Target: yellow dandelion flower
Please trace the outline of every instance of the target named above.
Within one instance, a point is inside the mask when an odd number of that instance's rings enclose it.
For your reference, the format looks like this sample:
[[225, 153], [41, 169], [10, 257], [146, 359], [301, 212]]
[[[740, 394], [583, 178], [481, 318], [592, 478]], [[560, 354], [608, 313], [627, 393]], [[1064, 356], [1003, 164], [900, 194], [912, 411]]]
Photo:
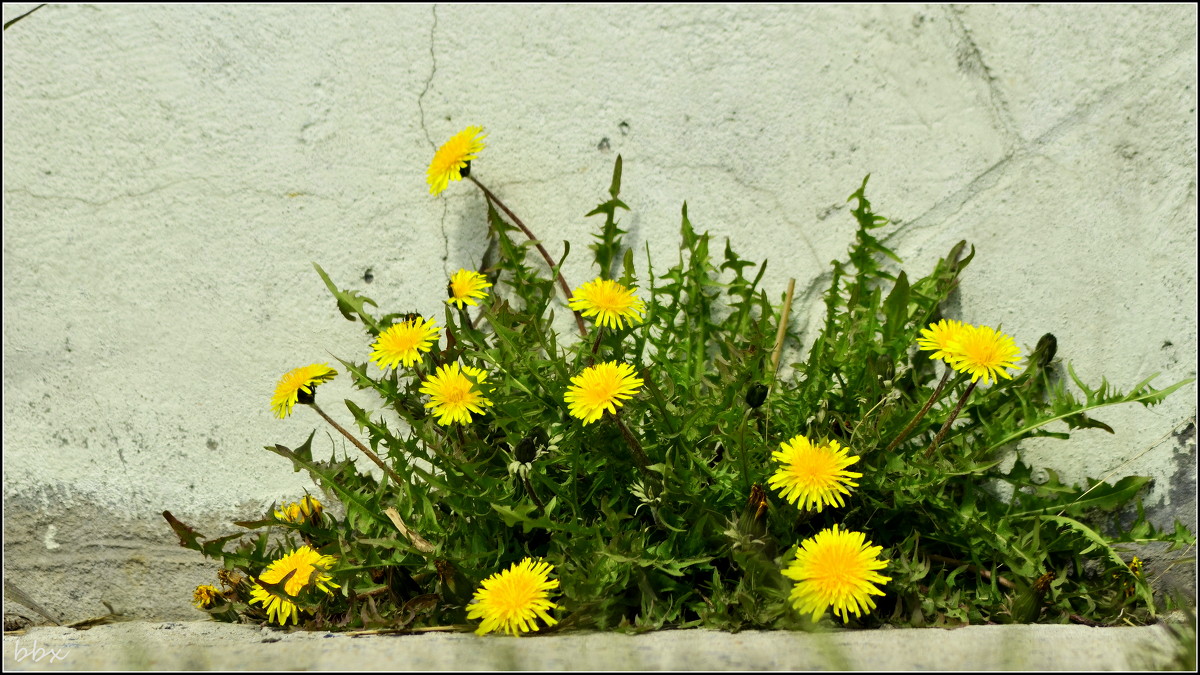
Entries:
[[311, 403], [316, 386], [333, 379], [337, 375], [337, 371], [331, 368], [326, 364], [312, 364], [291, 370], [282, 377], [276, 387], [270, 405], [279, 419], [283, 419], [290, 415], [296, 403]]
[[596, 321], [599, 325], [617, 329], [621, 328], [623, 319], [628, 320], [631, 326], [640, 320], [645, 308], [644, 302], [635, 295], [637, 288], [630, 289], [614, 281], [598, 278], [580, 286], [569, 301], [569, 306], [572, 310], [581, 311], [584, 317], [597, 317]]
[[461, 269], [450, 277], [449, 290], [451, 297], [445, 302], [454, 304], [461, 309], [464, 305], [477, 306], [475, 299], [486, 297], [487, 293], [484, 289], [493, 286], [486, 279], [484, 275], [478, 272]]
[[320, 501], [308, 494], [301, 500], [274, 511], [275, 518], [283, 522], [300, 523], [310, 520], [317, 520], [323, 511], [323, 506]]
[[859, 461], [860, 457], [848, 455], [850, 448], [841, 446], [838, 441], [832, 440], [820, 445], [814, 444], [803, 435], [798, 435], [781, 444], [781, 449], [772, 453], [772, 458], [783, 465], [770, 477], [768, 484], [771, 488], [779, 489], [783, 498], [795, 505], [799, 499], [801, 508], [814, 509], [819, 512], [827, 505], [844, 506], [843, 496], [850, 493], [848, 487], [858, 486], [851, 479], [861, 477], [861, 473], [846, 471], [847, 467]]
[[470, 126], [452, 137], [437, 150], [427, 171], [427, 181], [430, 187], [430, 194], [436, 195], [447, 189], [449, 181], [460, 181], [465, 174], [469, 172], [468, 163], [476, 158], [478, 152], [485, 148], [483, 130], [482, 126]]
[[405, 367], [409, 367], [419, 360], [421, 352], [429, 352], [433, 344], [438, 340], [439, 331], [435, 321], [417, 315], [413, 318], [391, 326], [379, 334], [376, 342], [372, 345], [373, 351], [368, 359], [377, 363], [381, 369], [395, 368], [402, 363]]
[[872, 546], [863, 533], [840, 531], [838, 524], [803, 541], [793, 561], [782, 571], [783, 575], [796, 581], [790, 596], [793, 606], [802, 613], [811, 613], [815, 622], [830, 607], [846, 621], [849, 613], [860, 615], [876, 608], [871, 595], [885, 595], [875, 586], [891, 580], [876, 571], [886, 567], [888, 561], [878, 559], [883, 547]]
[[572, 378], [572, 384], [563, 398], [568, 405], [570, 414], [588, 424], [599, 419], [605, 411], [615, 414], [616, 408], [625, 405], [623, 400], [634, 396], [645, 381], [635, 376], [633, 366], [624, 363], [606, 362], [589, 367], [579, 375]]
[[1005, 369], [1015, 368], [1021, 352], [1012, 338], [987, 326], [968, 326], [949, 347], [953, 354], [947, 361], [957, 371], [971, 374], [973, 383], [981, 378], [986, 385], [990, 381], [998, 382], [999, 377], [1008, 379], [1012, 377]]
[[959, 321], [944, 319], [920, 331], [922, 337], [917, 339], [919, 350], [934, 351], [930, 356], [931, 359], [944, 359], [948, 361], [957, 354], [951, 350], [951, 344], [957, 341], [970, 326]]
[[[334, 556], [322, 555], [306, 545], [272, 562], [258, 578], [259, 582], [276, 585], [287, 579], [281, 589], [269, 590], [256, 581], [253, 587], [249, 604], [259, 603], [267, 610], [268, 618], [281, 625], [286, 625], [289, 619], [298, 624], [299, 609], [294, 600], [305, 589], [314, 588], [332, 595], [332, 588], [339, 588], [327, 571], [337, 561]], [[277, 590], [282, 590], [282, 596]]]
[[547, 611], [559, 607], [549, 600], [550, 591], [560, 586], [558, 579], [548, 579], [553, 567], [544, 561], [526, 558], [508, 569], [485, 579], [474, 595], [474, 602], [468, 606], [467, 619], [484, 618], [475, 632], [480, 635], [495, 631], [503, 631], [515, 636], [523, 632], [538, 631], [539, 627], [534, 619], [541, 618], [548, 626], [558, 623]]
[[201, 585], [196, 587], [193, 597], [194, 606], [198, 609], [205, 610], [213, 608], [219, 602], [224, 599], [219, 589], [210, 585]]
[[492, 402], [484, 396], [480, 386], [485, 383], [487, 375], [486, 371], [468, 366], [460, 367], [458, 362], [440, 366], [435, 374], [428, 377], [419, 390], [422, 394], [428, 394], [432, 400], [424, 406], [432, 409], [433, 414], [439, 416], [438, 423], [445, 426], [455, 422], [466, 424], [471, 422], [471, 413], [483, 414], [482, 406], [493, 406]]

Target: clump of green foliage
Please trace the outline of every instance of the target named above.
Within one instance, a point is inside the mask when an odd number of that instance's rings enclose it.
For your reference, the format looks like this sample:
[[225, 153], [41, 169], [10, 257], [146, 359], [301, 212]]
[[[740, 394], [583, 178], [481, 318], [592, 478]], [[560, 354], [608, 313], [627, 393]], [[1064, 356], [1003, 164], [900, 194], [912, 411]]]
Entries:
[[[607, 199], [589, 214], [605, 218], [591, 247], [599, 277], [642, 288], [647, 311], [632, 329], [594, 331], [587, 339], [565, 339], [553, 329], [560, 259], [551, 271], [529, 255], [535, 245], [503, 216], [490, 192], [486, 216], [496, 260], [480, 269], [497, 285], [475, 313], [446, 305], [443, 324], [454, 339], [425, 356], [423, 372], [464, 357], [488, 365], [491, 407], [469, 424], [442, 426], [427, 412], [414, 369], [381, 370], [353, 357], [339, 360], [358, 388], [375, 392], [380, 403], [370, 410], [344, 402], [361, 438], [401, 480], [378, 479], [336, 449], [314, 450], [313, 435], [297, 445], [266, 447], [308, 473], [335, 507], [296, 523], [273, 516], [237, 525], [251, 529], [209, 540], [166, 513], [182, 544], [223, 562], [224, 602], [208, 609], [216, 618], [265, 620], [263, 608], [247, 604], [249, 581], [301, 542], [336, 558], [337, 592], [296, 599], [304, 626], [405, 630], [468, 625], [466, 609], [481, 580], [528, 556], [549, 561], [559, 582], [555, 627], [644, 630], [675, 627], [780, 629], [811, 625], [787, 601], [793, 583], [780, 573], [800, 540], [834, 524], [867, 534], [889, 561], [878, 609], [841, 625], [953, 625], [995, 622], [1146, 622], [1155, 614], [1151, 587], [1120, 555], [1120, 544], [1160, 539], [1181, 547], [1195, 541], [1184, 527], [1159, 532], [1141, 518], [1121, 529], [1113, 514], [1136, 500], [1149, 479], [1137, 476], [1067, 486], [1050, 470], [1044, 480], [1020, 460], [1005, 471], [1000, 462], [1017, 441], [1107, 426], [1088, 416], [1101, 407], [1123, 403], [1155, 404], [1187, 382], [1155, 390], [1148, 378], [1122, 393], [1105, 382], [1089, 387], [1056, 358], [1053, 336], [1043, 337], [1014, 378], [973, 390], [935, 453], [926, 451], [970, 383], [966, 376], [950, 379], [936, 402], [901, 442], [895, 443], [930, 397], [941, 375], [935, 362], [915, 348], [919, 331], [938, 319], [975, 252], [960, 242], [923, 277], [912, 280], [878, 235], [890, 223], [874, 212], [862, 186], [849, 197], [858, 232], [846, 260], [833, 262], [824, 323], [803, 360], [781, 370], [775, 360], [781, 338], [800, 339], [760, 283], [766, 270], [696, 230], [683, 207], [678, 258], [667, 268], [653, 266], [649, 250], [640, 275], [619, 226], [621, 161], [618, 157]], [[862, 459], [853, 469], [863, 474], [842, 507], [805, 512], [763, 488], [776, 467], [770, 453], [795, 434], [836, 440]], [[573, 376], [595, 361], [631, 363], [646, 385], [619, 413], [651, 464], [641, 471], [622, 430], [608, 418], [586, 426], [569, 414], [563, 398]], [[318, 267], [342, 314], [375, 337], [406, 314], [374, 312], [375, 302], [357, 290], [341, 289]]]

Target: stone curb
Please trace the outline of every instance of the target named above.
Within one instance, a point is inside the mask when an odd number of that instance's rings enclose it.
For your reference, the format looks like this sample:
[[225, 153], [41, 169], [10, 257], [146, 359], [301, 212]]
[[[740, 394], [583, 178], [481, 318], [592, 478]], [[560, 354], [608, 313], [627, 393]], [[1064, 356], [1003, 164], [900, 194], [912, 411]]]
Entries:
[[37, 627], [4, 636], [4, 670], [390, 670], [413, 671], [483, 670], [993, 670], [1111, 670], [1169, 668], [1180, 646], [1165, 626], [1102, 628], [1068, 625], [971, 626], [958, 629], [890, 629], [817, 633], [747, 631], [734, 634], [708, 630], [659, 631], [640, 635], [588, 632], [516, 638], [455, 633], [354, 636], [324, 632], [290, 632], [250, 625], [209, 622], [150, 622], [132, 621], [79, 630], [57, 627]]

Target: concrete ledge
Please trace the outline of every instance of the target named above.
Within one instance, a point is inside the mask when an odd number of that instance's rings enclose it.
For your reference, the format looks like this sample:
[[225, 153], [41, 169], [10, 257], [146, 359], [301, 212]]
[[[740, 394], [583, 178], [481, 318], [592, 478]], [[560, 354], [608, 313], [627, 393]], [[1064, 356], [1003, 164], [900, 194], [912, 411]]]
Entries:
[[244, 670], [763, 670], [1105, 670], [1160, 669], [1169, 667], [1178, 647], [1165, 625], [1135, 628], [1092, 628], [1075, 625], [970, 626], [958, 629], [889, 629], [816, 633], [746, 631], [734, 634], [708, 630], [663, 631], [634, 636], [608, 633], [580, 633], [516, 638], [467, 634], [379, 635], [357, 637], [325, 632], [289, 632], [259, 626], [205, 622], [129, 622], [100, 626], [84, 631], [55, 627], [37, 627], [4, 637], [4, 670], [119, 670], [123, 669]]

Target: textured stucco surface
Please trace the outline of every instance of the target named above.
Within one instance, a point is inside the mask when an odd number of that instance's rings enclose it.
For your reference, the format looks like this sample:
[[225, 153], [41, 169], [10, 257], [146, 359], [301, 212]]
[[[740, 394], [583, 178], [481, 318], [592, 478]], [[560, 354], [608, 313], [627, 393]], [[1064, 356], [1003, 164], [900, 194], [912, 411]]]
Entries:
[[[251, 515], [274, 500], [296, 497], [310, 483], [262, 445], [299, 443], [319, 421], [309, 414], [275, 421], [266, 405], [278, 375], [300, 364], [366, 354], [364, 333], [341, 318], [310, 263], [319, 262], [340, 286], [360, 288], [389, 310], [433, 311], [449, 272], [477, 264], [483, 249], [483, 200], [468, 185], [454, 184], [441, 199], [428, 196], [423, 175], [434, 147], [469, 123], [487, 126], [489, 147], [472, 168], [558, 253], [564, 238], [574, 243], [565, 273], [575, 285], [590, 277], [586, 245], [598, 220], [583, 217], [605, 194], [615, 155], [623, 155], [629, 243], [670, 259], [676, 254], [680, 204], [687, 200], [691, 220], [753, 260], [770, 259], [765, 281], [774, 298], [796, 277], [798, 322], [817, 319], [829, 261], [845, 253], [854, 228], [844, 200], [870, 172], [869, 197], [896, 225], [887, 242], [920, 275], [961, 238], [978, 248], [958, 296], [959, 319], [1002, 326], [1025, 347], [1049, 330], [1084, 381], [1129, 386], [1158, 371], [1160, 386], [1196, 375], [1196, 9], [1191, 6], [164, 6], [48, 5], [3, 33], [3, 433], [6, 572], [71, 619], [95, 615], [103, 598], [141, 615], [187, 615], [189, 586], [209, 577], [206, 565], [178, 547], [158, 515], [165, 508], [217, 531], [221, 517]], [[1138, 473], [1156, 478], [1146, 503], [1159, 523], [1195, 522], [1194, 383], [1154, 408], [1113, 408], [1096, 415], [1117, 430], [1021, 446], [1026, 460], [1055, 468], [1067, 479]], [[370, 402], [342, 378], [322, 388], [323, 399]], [[90, 583], [63, 583], [63, 575], [95, 569]], [[34, 6], [17, 2], [3, 6], [5, 22]]]

